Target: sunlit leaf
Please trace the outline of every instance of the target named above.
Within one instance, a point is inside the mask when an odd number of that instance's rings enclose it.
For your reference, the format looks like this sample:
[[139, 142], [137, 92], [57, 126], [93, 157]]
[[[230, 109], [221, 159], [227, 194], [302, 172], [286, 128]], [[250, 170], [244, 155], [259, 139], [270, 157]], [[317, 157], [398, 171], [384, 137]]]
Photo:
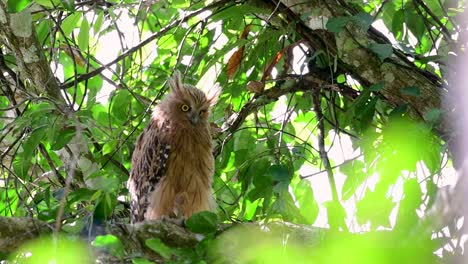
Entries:
[[71, 33], [73, 30], [73, 29], [77, 27], [78, 22], [82, 16], [82, 14], [78, 12], [70, 14], [68, 17], [67, 16], [64, 20], [61, 25], [62, 30], [64, 33], [67, 38]]
[[17, 251], [10, 259], [16, 263], [29, 263], [33, 264], [50, 263], [91, 263], [91, 255], [86, 246], [80, 240], [73, 240], [65, 237], [61, 237], [52, 239], [51, 237], [44, 237], [39, 239], [33, 240], [20, 247]]
[[96, 237], [92, 244], [94, 247], [107, 250], [110, 254], [114, 256], [121, 257], [124, 255], [124, 247], [122, 243], [119, 238], [118, 238], [113, 235], [102, 235]]
[[33, 0], [8, 0], [7, 4], [8, 8], [8, 12], [12, 13], [16, 13], [20, 12], [28, 6], [32, 1]]
[[89, 43], [89, 33], [90, 27], [89, 29], [89, 24], [85, 16], [84, 15], [81, 24], [80, 31], [78, 37], [78, 45], [83, 52], [87, 51]]

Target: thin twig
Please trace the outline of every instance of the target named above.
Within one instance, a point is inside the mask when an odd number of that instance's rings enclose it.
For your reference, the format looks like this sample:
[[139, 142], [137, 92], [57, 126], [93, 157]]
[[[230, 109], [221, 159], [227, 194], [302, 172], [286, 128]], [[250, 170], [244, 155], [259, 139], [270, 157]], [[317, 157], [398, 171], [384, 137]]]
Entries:
[[[332, 207], [336, 210], [342, 209], [342, 206], [339, 200], [338, 194], [338, 190], [336, 186], [336, 183], [334, 178], [333, 169], [330, 163], [327, 152], [325, 148], [325, 135], [324, 118], [321, 107], [321, 98], [319, 88], [316, 87], [312, 89], [312, 101], [318, 124], [318, 139], [319, 151], [320, 157], [327, 173], [328, 179], [330, 184], [332, 196], [332, 202], [336, 206]], [[334, 220], [340, 221], [339, 225], [345, 229], [347, 228], [346, 224], [342, 218]], [[328, 222], [332, 225], [333, 220]], [[330, 212], [329, 215], [330, 218]]]
[[325, 136], [324, 119], [321, 107], [321, 98], [319, 93], [318, 88], [314, 88], [312, 94], [312, 101], [314, 106], [314, 110], [318, 124], [318, 138], [319, 154], [323, 164], [327, 172], [327, 173], [331, 187], [332, 197], [334, 201], [339, 201], [338, 193], [333, 173], [333, 169], [330, 163], [327, 152], [325, 148]]

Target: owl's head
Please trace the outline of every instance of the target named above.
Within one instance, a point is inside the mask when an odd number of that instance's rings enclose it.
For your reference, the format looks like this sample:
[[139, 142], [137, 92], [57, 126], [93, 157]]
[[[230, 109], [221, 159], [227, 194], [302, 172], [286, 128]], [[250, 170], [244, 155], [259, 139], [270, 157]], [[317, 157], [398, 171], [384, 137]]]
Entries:
[[170, 88], [170, 92], [164, 101], [165, 107], [173, 118], [182, 123], [190, 127], [197, 127], [201, 125], [207, 125], [211, 108], [217, 103], [221, 90], [221, 89], [217, 84], [206, 93], [199, 89], [191, 85], [181, 83], [183, 82], [180, 74], [177, 70], [172, 77], [168, 81]]

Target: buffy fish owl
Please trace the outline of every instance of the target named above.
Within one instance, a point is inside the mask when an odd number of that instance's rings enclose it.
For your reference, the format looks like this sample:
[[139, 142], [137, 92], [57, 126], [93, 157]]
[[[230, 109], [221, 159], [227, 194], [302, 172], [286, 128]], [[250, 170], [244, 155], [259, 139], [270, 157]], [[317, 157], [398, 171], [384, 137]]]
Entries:
[[175, 218], [189, 218], [192, 214], [202, 211], [215, 209], [215, 203], [211, 189], [214, 170], [214, 158], [212, 152], [212, 140], [209, 120], [210, 110], [217, 102], [221, 89], [217, 85], [206, 93], [191, 85], [182, 83], [181, 75], [177, 72], [168, 81], [170, 92], [154, 109], [150, 122], [142, 134], [138, 137], [132, 159], [130, 176], [127, 185], [131, 200], [131, 219], [133, 223], [166, 217]]

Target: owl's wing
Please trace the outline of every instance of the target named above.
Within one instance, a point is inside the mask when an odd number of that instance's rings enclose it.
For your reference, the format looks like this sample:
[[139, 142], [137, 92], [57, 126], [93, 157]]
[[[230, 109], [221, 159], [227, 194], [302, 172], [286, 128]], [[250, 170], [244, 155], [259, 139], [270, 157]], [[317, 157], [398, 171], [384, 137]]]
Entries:
[[157, 122], [151, 121], [150, 125], [145, 130], [138, 138], [132, 158], [131, 170], [129, 179], [127, 185], [131, 199], [131, 219], [133, 223], [143, 221], [149, 202], [149, 198], [158, 183], [165, 174], [166, 166], [170, 152], [170, 145], [163, 142], [160, 136], [163, 128], [158, 126]]

